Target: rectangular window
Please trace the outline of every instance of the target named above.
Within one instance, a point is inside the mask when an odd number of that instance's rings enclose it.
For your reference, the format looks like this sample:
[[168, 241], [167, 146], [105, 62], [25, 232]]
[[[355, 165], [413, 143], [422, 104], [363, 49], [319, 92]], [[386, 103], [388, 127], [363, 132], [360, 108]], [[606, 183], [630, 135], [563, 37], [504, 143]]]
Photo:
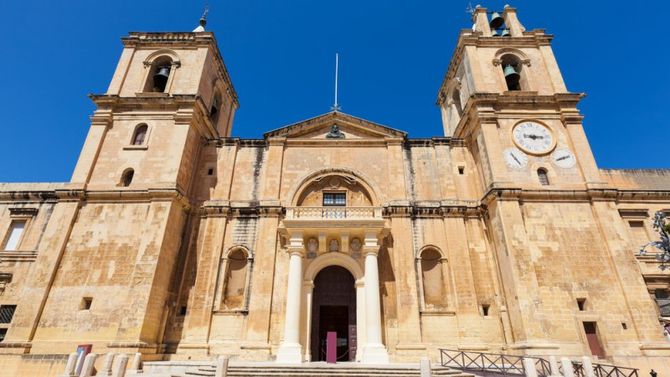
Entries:
[[4, 250], [12, 251], [17, 250], [23, 234], [25, 228], [26, 222], [25, 220], [16, 220], [12, 221], [4, 246]]
[[16, 307], [16, 305], [4, 305], [0, 306], [0, 323], [4, 324], [8, 324], [11, 323]]
[[0, 342], [2, 342], [3, 341], [5, 337], [7, 332], [7, 328], [0, 328]]
[[90, 310], [92, 303], [92, 297], [83, 297], [79, 307], [80, 310]]
[[578, 298], [577, 301], [577, 303], [579, 311], [585, 311], [585, 307], [586, 299], [584, 298]]
[[630, 220], [632, 221], [628, 221], [631, 232], [633, 237], [633, 241], [635, 244], [636, 249], [638, 249], [650, 241], [649, 236], [646, 231], [644, 222], [635, 220], [636, 221]]
[[326, 206], [346, 206], [346, 194], [345, 192], [341, 192], [339, 193], [323, 193], [323, 205]]

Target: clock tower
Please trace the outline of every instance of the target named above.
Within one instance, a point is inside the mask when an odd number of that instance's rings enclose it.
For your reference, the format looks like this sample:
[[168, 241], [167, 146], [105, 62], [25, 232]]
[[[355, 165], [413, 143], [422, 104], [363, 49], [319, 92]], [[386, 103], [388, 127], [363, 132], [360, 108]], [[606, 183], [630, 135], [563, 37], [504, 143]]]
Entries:
[[548, 187], [570, 189], [603, 187], [602, 182], [582, 126], [582, 116], [576, 107], [583, 94], [568, 92], [551, 48], [552, 36], [541, 30], [527, 31], [517, 17], [516, 9], [506, 6], [502, 12], [488, 12], [485, 8], [477, 7], [473, 13], [474, 29], [462, 31], [450, 65], [438, 95], [438, 104], [441, 109], [445, 136], [463, 139], [468, 144], [479, 169], [480, 178], [484, 184], [484, 191], [497, 187], [542, 188]]
[[[510, 349], [530, 354], [542, 354], [548, 350], [560, 350], [560, 354], [580, 354], [584, 343], [575, 340], [588, 337], [595, 325], [615, 329], [621, 325], [596, 316], [580, 318], [576, 303], [588, 297], [607, 302], [607, 308], [645, 308], [638, 311], [623, 310], [617, 314], [633, 323], [638, 332], [617, 334], [617, 341], [637, 342], [651, 348], [658, 337], [657, 329], [649, 325], [657, 321], [644, 284], [634, 268], [625, 268], [635, 262], [630, 245], [622, 241], [620, 233], [626, 231], [611, 225], [620, 223], [616, 190], [603, 180], [586, 137], [577, 105], [585, 94], [568, 92], [551, 47], [552, 36], [540, 29], [526, 30], [517, 17], [516, 9], [507, 6], [501, 11], [490, 11], [478, 6], [473, 12], [473, 27], [460, 33], [457, 45], [438, 95], [437, 103], [441, 110], [445, 135], [465, 145], [475, 165], [472, 169], [481, 183], [476, 194], [482, 201], [486, 226], [493, 243], [503, 289], [500, 299], [501, 315]], [[616, 280], [634, 282], [624, 290]]]

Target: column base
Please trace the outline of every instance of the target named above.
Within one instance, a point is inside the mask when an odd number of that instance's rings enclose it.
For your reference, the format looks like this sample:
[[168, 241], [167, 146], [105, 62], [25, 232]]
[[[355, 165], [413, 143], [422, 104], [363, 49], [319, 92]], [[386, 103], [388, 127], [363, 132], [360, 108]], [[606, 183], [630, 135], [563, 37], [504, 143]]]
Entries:
[[386, 347], [382, 344], [371, 345], [365, 345], [362, 351], [361, 363], [366, 364], [389, 364], [389, 356]]
[[296, 343], [281, 343], [279, 348], [277, 351], [276, 363], [292, 364], [302, 364], [302, 348], [300, 344]]

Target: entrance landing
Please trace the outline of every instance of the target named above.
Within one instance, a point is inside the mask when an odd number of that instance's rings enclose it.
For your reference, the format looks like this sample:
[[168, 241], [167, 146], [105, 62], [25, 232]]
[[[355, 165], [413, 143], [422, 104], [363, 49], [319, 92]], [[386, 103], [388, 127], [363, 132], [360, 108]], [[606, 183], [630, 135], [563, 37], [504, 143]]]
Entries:
[[[345, 362], [334, 364], [328, 364], [324, 362], [311, 362], [298, 365], [284, 365], [273, 362], [245, 362], [231, 361], [226, 377], [262, 377], [266, 376], [303, 377], [313, 376], [318, 377], [380, 377], [384, 376], [395, 377], [420, 377], [419, 364], [397, 364], [371, 365], [352, 362]], [[144, 372], [141, 377], [193, 377], [197, 376], [204, 377], [215, 377], [216, 367], [214, 362], [174, 361], [166, 361], [162, 362], [144, 362]], [[475, 376], [458, 370], [432, 365], [432, 376], [470, 377]]]

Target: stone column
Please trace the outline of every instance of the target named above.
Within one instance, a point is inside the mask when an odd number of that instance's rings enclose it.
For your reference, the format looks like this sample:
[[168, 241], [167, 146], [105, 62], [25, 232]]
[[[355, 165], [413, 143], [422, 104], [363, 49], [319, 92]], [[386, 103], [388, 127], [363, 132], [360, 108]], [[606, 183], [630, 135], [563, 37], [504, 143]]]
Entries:
[[62, 374], [58, 377], [72, 377], [76, 376], [75, 369], [77, 363], [78, 355], [75, 351], [74, 353], [69, 354], [69, 355], [65, 369], [63, 374]]
[[142, 354], [140, 353], [135, 353], [133, 357], [131, 367], [129, 371], [133, 373], [140, 373], [141, 371], [141, 360]]
[[590, 357], [586, 356], [582, 356], [582, 365], [584, 376], [589, 377], [595, 377], [595, 375], [592, 362]]
[[556, 377], [562, 377], [560, 371], [558, 362], [555, 356], [549, 356], [549, 361], [551, 373], [551, 376]]
[[85, 357], [83, 366], [81, 371], [79, 377], [91, 377], [93, 374], [94, 365], [98, 355], [94, 353], [90, 353]]
[[527, 358], [523, 358], [522, 361], [524, 368], [526, 377], [538, 377], [538, 375], [534, 359]]
[[289, 264], [287, 288], [287, 293], [283, 340], [277, 352], [277, 362], [282, 363], [298, 364], [302, 362], [301, 349], [301, 344], [299, 343], [300, 327], [300, 312], [302, 280], [303, 280], [302, 261], [304, 251], [302, 238], [302, 234], [296, 234], [291, 236], [289, 247]]
[[303, 285], [306, 294], [305, 303], [305, 341], [305, 356], [304, 358], [306, 362], [311, 361], [311, 330], [312, 312], [313, 290], [314, 286], [313, 282], [304, 282]]
[[574, 370], [573, 365], [571, 360], [566, 357], [562, 357], [561, 359], [561, 363], [563, 371], [563, 376], [566, 377], [574, 377]]
[[112, 372], [113, 361], [116, 354], [112, 353], [106, 353], [104, 361], [102, 370], [100, 371], [100, 375], [105, 376], [111, 376]]
[[217, 362], [216, 366], [215, 377], [226, 377], [228, 373], [229, 356], [224, 355], [217, 357]]
[[113, 370], [112, 377], [124, 377], [126, 373], [126, 370], [129, 359], [128, 355], [124, 354], [120, 354], [116, 359], [117, 359], [116, 366]]
[[389, 362], [389, 358], [386, 348], [382, 342], [381, 311], [381, 307], [379, 287], [379, 277], [377, 253], [379, 248], [376, 237], [366, 233], [364, 250], [365, 256], [365, 290], [366, 332], [366, 343], [363, 349], [362, 362], [369, 364], [385, 364]]
[[357, 338], [356, 361], [360, 362], [362, 359], [362, 351], [366, 342], [366, 329], [365, 324], [366, 320], [365, 313], [365, 290], [364, 277], [362, 277], [356, 281], [356, 298]]

